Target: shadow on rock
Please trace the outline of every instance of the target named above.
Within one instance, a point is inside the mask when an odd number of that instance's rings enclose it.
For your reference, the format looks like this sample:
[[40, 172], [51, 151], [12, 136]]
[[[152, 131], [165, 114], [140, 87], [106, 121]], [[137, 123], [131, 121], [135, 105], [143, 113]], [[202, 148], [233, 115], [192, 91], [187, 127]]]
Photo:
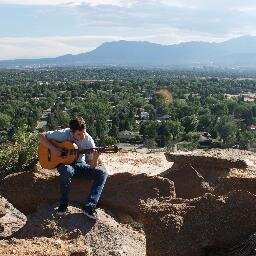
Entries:
[[63, 237], [67, 239], [72, 239], [76, 238], [81, 235], [86, 235], [92, 228], [95, 224], [96, 221], [89, 219], [83, 214], [81, 210], [75, 207], [70, 206], [68, 211], [66, 215], [60, 216], [56, 215], [56, 210], [54, 206], [49, 206], [43, 205], [39, 207], [37, 212], [28, 216], [27, 217], [27, 223], [17, 232], [13, 236], [16, 238], [21, 238], [46, 237]]

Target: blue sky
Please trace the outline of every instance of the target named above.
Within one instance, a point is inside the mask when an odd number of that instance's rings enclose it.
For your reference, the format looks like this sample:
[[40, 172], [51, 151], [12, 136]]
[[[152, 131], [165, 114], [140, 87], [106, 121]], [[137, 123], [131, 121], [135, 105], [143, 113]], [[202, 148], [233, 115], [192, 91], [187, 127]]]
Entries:
[[92, 50], [107, 41], [125, 40], [148, 41], [165, 45], [188, 41], [199, 41], [220, 42], [232, 38], [244, 35], [256, 35], [256, 0], [250, 0], [139, 0], [56, 0], [0, 0], [0, 59], [30, 58], [58, 56], [69, 53], [75, 54]]

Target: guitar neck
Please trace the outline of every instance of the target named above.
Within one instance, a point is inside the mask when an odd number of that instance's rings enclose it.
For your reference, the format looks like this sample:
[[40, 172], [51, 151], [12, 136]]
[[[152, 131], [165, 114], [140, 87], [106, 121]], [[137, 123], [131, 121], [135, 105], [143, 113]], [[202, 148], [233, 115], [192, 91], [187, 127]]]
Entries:
[[98, 147], [86, 149], [67, 149], [63, 151], [63, 155], [72, 155], [87, 154], [91, 153], [96, 150], [97, 151], [101, 153], [115, 153], [119, 151], [120, 149], [116, 146], [113, 146], [109, 147]]
[[99, 152], [104, 152], [105, 148], [103, 147], [97, 147], [95, 148], [91, 148], [87, 149], [77, 150], [77, 153], [80, 154], [87, 154], [91, 153], [95, 150]]

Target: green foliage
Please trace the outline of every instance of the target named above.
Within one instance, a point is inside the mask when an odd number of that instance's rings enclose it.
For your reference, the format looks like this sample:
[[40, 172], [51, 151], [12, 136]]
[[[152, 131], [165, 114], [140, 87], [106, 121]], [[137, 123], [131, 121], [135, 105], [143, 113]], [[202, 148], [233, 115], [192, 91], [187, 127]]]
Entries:
[[142, 123], [140, 133], [144, 135], [146, 138], [155, 139], [157, 136], [157, 130], [159, 125], [157, 121], [149, 120], [151, 121], [147, 121]]
[[[88, 132], [98, 141], [107, 144], [118, 139], [118, 132], [122, 130], [128, 130], [139, 134], [145, 142], [150, 139], [159, 146], [165, 146], [173, 142], [179, 142], [185, 139], [192, 143], [196, 141], [196, 134], [205, 131], [212, 135], [212, 139], [217, 141], [216, 146], [222, 141], [222, 146], [229, 147], [236, 145], [245, 149], [253, 139], [251, 133], [247, 134], [247, 127], [256, 123], [256, 102], [244, 102], [242, 94], [256, 92], [256, 81], [254, 73], [250, 73], [250, 79], [246, 79], [246, 73], [222, 70], [176, 70], [113, 68], [61, 68], [26, 70], [0, 70], [0, 129], [6, 126], [14, 127], [16, 132], [26, 123], [26, 132], [34, 132], [38, 121], [46, 109], [51, 109], [50, 113], [44, 117], [48, 122], [48, 127], [43, 128], [51, 130], [68, 126], [70, 118], [78, 114], [85, 118]], [[21, 162], [27, 162], [19, 145], [26, 145], [23, 137], [16, 138], [19, 148], [15, 149], [13, 144], [8, 143], [8, 137], [4, 136], [8, 144], [6, 151], [13, 150], [13, 156]], [[143, 110], [149, 113], [149, 120], [141, 120], [140, 114]], [[160, 117], [166, 114], [171, 118], [164, 122]], [[224, 94], [233, 94], [231, 97]], [[14, 155], [19, 152], [20, 156]]]
[[198, 126], [199, 120], [198, 122], [198, 117], [196, 115], [192, 115], [190, 116], [186, 116], [181, 119], [182, 126], [185, 128], [185, 132], [189, 133], [187, 132], [191, 131], [196, 131]]
[[256, 142], [256, 133], [253, 131], [240, 131], [237, 136], [237, 142], [239, 146], [240, 149], [249, 149], [251, 145], [255, 144]]
[[152, 139], [146, 139], [144, 144], [147, 148], [152, 149], [157, 148], [157, 144], [155, 140], [151, 138]]
[[102, 145], [106, 146], [110, 145], [114, 145], [114, 144], [118, 143], [118, 140], [114, 137], [107, 135], [103, 138]]
[[214, 129], [215, 121], [215, 116], [210, 113], [207, 110], [207, 112], [200, 115], [199, 114], [198, 120], [198, 124], [197, 128], [199, 131], [203, 131], [207, 130], [211, 133], [213, 132], [210, 132]]
[[161, 145], [167, 145], [169, 141], [178, 141], [182, 136], [184, 132], [184, 128], [179, 121], [166, 120], [168, 121], [163, 121], [162, 123], [158, 125], [158, 137], [160, 137], [163, 142], [162, 141]]
[[188, 151], [194, 150], [194, 149], [198, 148], [198, 143], [194, 142], [181, 142], [177, 144], [177, 150]]
[[38, 142], [37, 135], [28, 132], [26, 126], [24, 125], [17, 131], [14, 137], [15, 139], [15, 143], [10, 143], [0, 144], [0, 176], [3, 176], [13, 172], [22, 171], [33, 162], [37, 157], [37, 152]]
[[3, 128], [9, 126], [11, 122], [11, 118], [8, 114], [2, 113], [0, 113], [0, 128]]
[[186, 139], [187, 141], [197, 143], [200, 136], [200, 132], [188, 132], [186, 135]]
[[216, 130], [223, 142], [223, 146], [226, 147], [232, 147], [235, 143], [236, 139], [236, 135], [238, 131], [238, 128], [236, 123], [233, 117], [231, 116], [224, 116], [218, 119], [216, 126]]

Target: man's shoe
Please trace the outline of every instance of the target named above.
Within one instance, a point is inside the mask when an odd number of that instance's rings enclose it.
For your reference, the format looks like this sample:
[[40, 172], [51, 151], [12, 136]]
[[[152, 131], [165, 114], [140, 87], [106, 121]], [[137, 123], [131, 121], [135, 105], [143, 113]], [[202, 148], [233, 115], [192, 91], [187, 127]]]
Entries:
[[89, 206], [85, 206], [83, 209], [83, 213], [88, 217], [92, 219], [97, 220], [99, 219], [99, 217], [95, 209], [95, 208]]
[[68, 205], [66, 204], [60, 204], [57, 210], [57, 214], [59, 215], [63, 215], [66, 214]]

